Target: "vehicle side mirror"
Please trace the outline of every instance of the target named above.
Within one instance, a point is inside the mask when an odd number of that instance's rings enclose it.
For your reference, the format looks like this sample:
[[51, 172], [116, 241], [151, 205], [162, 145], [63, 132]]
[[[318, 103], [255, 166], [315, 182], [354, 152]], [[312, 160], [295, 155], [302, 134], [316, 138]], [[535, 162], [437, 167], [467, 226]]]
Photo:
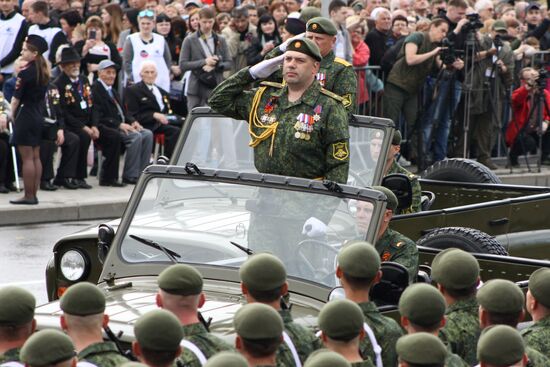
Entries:
[[340, 299], [345, 299], [345, 292], [343, 288], [344, 287], [339, 286], [334, 288], [330, 291], [330, 292], [327, 298], [327, 301], [330, 301]]
[[382, 179], [382, 186], [383, 186], [389, 189], [394, 193], [398, 200], [398, 210], [402, 210], [407, 208], [411, 206], [412, 202], [413, 193], [412, 192], [412, 186], [411, 182], [407, 176], [403, 174], [390, 174]]
[[98, 258], [101, 264], [103, 264], [105, 259], [106, 258], [113, 240], [115, 233], [114, 229], [110, 226], [106, 224], [100, 224], [98, 230]]

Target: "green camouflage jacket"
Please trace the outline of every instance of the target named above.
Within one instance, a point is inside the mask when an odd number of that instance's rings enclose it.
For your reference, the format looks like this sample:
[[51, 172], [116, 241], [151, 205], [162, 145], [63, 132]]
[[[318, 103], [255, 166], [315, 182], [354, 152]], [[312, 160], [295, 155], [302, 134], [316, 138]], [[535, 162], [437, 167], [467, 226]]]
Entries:
[[252, 138], [250, 145], [254, 148], [254, 163], [259, 172], [313, 179], [322, 178], [342, 183], [347, 182], [349, 166], [349, 141], [348, 118], [341, 98], [324, 89], [315, 81], [297, 102], [288, 102], [288, 89], [286, 85], [268, 82], [263, 82], [261, 87], [250, 90], [243, 90], [254, 81], [250, 74], [249, 69], [245, 68], [227, 79], [215, 88], [209, 99], [209, 105], [216, 111], [226, 116], [241, 120], [247, 120], [249, 124], [249, 132]]
[[464, 360], [457, 355], [453, 353], [451, 348], [446, 337], [445, 333], [439, 333], [439, 337], [446, 347], [448, 352], [448, 355], [445, 361], [445, 367], [471, 367]]
[[[208, 332], [206, 328], [200, 323], [196, 323], [194, 324], [182, 326], [184, 335], [184, 339], [194, 344], [199, 349], [202, 351], [206, 358], [208, 358], [221, 351], [234, 350], [229, 344]], [[178, 358], [178, 362], [180, 362], [182, 367], [200, 367], [201, 364], [195, 354], [186, 348], [183, 348], [183, 352]]]
[[388, 228], [376, 242], [375, 247], [380, 255], [382, 261], [389, 261], [398, 263], [404, 266], [408, 270], [409, 276], [409, 281], [413, 282], [416, 278], [418, 271], [418, 250], [415, 242], [400, 233], [389, 228]]
[[[403, 331], [396, 321], [388, 317], [382, 315], [374, 302], [366, 302], [358, 304], [362, 310], [365, 318], [365, 322], [369, 325], [373, 332], [377, 342], [382, 349], [382, 360], [384, 366], [397, 366], [398, 359], [395, 347], [398, 338], [403, 335]], [[370, 361], [376, 361], [376, 357], [371, 343], [368, 337], [361, 339], [360, 348], [361, 355], [365, 358], [368, 357]]]
[[528, 346], [527, 346], [525, 350], [526, 355], [527, 354], [528, 358], [528, 362], [527, 367], [535, 367], [550, 366], [550, 359], [546, 356], [540, 352]]
[[477, 362], [477, 343], [480, 334], [480, 330], [478, 312], [478, 304], [475, 297], [464, 300], [460, 300], [452, 305], [448, 306], [445, 314], [446, 318], [446, 324], [444, 328], [439, 331], [445, 335], [441, 338], [448, 341], [452, 351], [460, 357], [470, 365], [475, 365]]
[[[356, 94], [358, 86], [357, 81], [356, 74], [353, 69], [353, 65], [342, 59], [336, 56], [332, 50], [321, 60], [319, 71], [316, 77], [324, 88], [344, 98], [344, 105], [349, 113], [356, 113]], [[272, 81], [282, 82], [282, 72], [279, 70], [267, 78]], [[266, 55], [265, 59], [269, 59], [283, 54], [278, 47]]]
[[421, 197], [422, 193], [420, 184], [417, 176], [412, 173], [401, 166], [394, 160], [394, 161], [386, 175], [399, 173], [406, 175], [409, 179], [411, 183], [412, 189], [412, 201], [411, 206], [405, 209], [397, 211], [395, 214], [408, 214], [417, 212], [421, 211]]
[[540, 320], [529, 327], [521, 331], [521, 333], [527, 345], [532, 348], [540, 352], [546, 356], [550, 358], [550, 317], [547, 317], [541, 320]]
[[[284, 330], [292, 341], [300, 359], [303, 364], [310, 354], [314, 351], [322, 347], [321, 341], [314, 335], [312, 331], [303, 326], [293, 322], [292, 316], [289, 310], [280, 310], [278, 311], [282, 318], [284, 323]], [[290, 350], [286, 343], [284, 341], [279, 348], [277, 354], [277, 365], [290, 367], [295, 365], [294, 359]]]
[[113, 342], [101, 342], [92, 344], [82, 350], [78, 354], [78, 361], [85, 361], [93, 364], [99, 367], [117, 367], [129, 361], [126, 357], [122, 356]]
[[21, 348], [15, 348], [8, 350], [3, 354], [0, 355], [0, 363], [4, 363], [14, 361], [20, 361], [20, 352]]

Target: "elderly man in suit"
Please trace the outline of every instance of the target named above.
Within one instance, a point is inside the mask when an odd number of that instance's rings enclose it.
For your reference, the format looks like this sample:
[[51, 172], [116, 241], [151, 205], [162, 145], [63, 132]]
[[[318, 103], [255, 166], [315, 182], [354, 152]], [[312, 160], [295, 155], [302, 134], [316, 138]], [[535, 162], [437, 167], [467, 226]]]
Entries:
[[155, 84], [158, 73], [155, 63], [150, 61], [146, 61], [141, 66], [140, 75], [142, 80], [126, 89], [125, 94], [125, 101], [128, 113], [132, 118], [140, 122], [142, 126], [156, 134], [161, 133], [165, 135], [165, 154], [170, 157], [173, 151], [179, 135], [180, 129], [177, 125], [181, 123], [181, 118], [173, 114], [169, 100], [169, 93]]
[[[114, 85], [118, 68], [116, 64], [110, 60], [102, 60], [98, 66], [98, 79], [92, 87], [92, 94], [94, 95], [95, 105], [92, 114], [92, 120], [94, 124], [98, 126], [100, 130], [107, 129], [117, 131], [126, 149], [124, 168], [122, 180], [122, 184], [136, 184], [141, 171], [148, 165], [150, 159], [153, 142], [153, 135], [151, 131], [143, 128], [141, 124], [130, 115], [127, 112], [124, 106]], [[108, 186], [118, 186], [121, 184], [115, 179], [114, 181], [99, 183]], [[116, 148], [120, 149], [120, 145]]]
[[187, 103], [188, 111], [190, 111], [195, 107], [207, 105], [207, 100], [215, 86], [219, 84], [223, 79], [223, 71], [229, 70], [232, 64], [225, 38], [212, 31], [215, 21], [215, 13], [212, 8], [204, 7], [199, 12], [199, 30], [185, 38], [180, 55], [179, 63], [180, 69], [184, 72], [191, 71], [188, 81], [187, 92]]

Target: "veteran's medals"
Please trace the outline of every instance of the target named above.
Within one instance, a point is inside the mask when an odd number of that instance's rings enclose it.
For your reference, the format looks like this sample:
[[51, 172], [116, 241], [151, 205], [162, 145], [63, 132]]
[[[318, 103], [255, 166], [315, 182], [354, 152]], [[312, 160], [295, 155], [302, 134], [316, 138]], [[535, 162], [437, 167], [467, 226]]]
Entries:
[[324, 87], [326, 82], [326, 74], [324, 73], [317, 73], [316, 76], [317, 81], [319, 82], [322, 87]]
[[321, 117], [320, 117], [322, 110], [322, 106], [317, 105], [314, 110], [314, 114], [313, 116], [309, 114], [301, 113], [297, 116], [297, 121], [294, 126], [295, 131], [294, 138], [309, 141], [311, 138], [311, 133], [313, 132], [314, 124], [319, 121], [320, 121]]
[[267, 102], [266, 107], [265, 105], [264, 110], [262, 116], [261, 115], [260, 120], [263, 124], [268, 123], [272, 124], [276, 121], [276, 117], [271, 115], [271, 114], [274, 110], [277, 98], [275, 97], [271, 97]]

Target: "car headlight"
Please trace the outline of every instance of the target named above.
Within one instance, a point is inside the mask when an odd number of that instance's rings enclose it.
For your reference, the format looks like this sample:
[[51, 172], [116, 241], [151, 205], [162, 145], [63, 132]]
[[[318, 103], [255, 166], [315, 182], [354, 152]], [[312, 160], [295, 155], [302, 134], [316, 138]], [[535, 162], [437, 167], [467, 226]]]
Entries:
[[88, 261], [85, 255], [81, 251], [75, 250], [70, 250], [62, 255], [60, 263], [60, 269], [63, 276], [68, 280], [72, 281], [76, 281], [81, 280], [84, 276], [87, 270]]

